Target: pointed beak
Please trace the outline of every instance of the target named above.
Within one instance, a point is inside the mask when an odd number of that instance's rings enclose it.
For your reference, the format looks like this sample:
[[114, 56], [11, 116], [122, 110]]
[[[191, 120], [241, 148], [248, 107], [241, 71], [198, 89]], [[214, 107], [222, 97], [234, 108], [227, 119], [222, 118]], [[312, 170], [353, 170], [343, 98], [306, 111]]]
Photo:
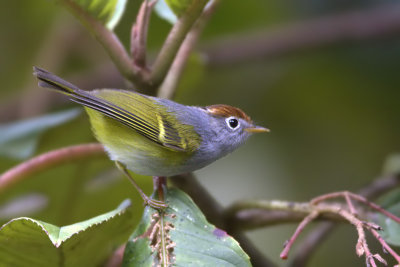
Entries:
[[262, 127], [258, 126], [253, 126], [255, 127], [251, 127], [244, 129], [244, 130], [250, 133], [258, 133], [269, 132], [271, 131], [267, 128]]

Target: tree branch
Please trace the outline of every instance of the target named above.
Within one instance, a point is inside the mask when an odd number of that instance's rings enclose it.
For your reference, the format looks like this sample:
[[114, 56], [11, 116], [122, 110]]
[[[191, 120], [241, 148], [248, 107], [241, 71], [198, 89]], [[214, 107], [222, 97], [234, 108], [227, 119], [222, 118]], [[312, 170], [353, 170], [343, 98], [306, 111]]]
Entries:
[[147, 39], [148, 29], [150, 18], [151, 13], [156, 2], [155, 0], [150, 1], [144, 0], [140, 8], [137, 16], [136, 21], [132, 28], [131, 33], [131, 53], [133, 61], [133, 64], [140, 68], [144, 68], [147, 69], [146, 58], [146, 53]]
[[101, 155], [105, 155], [104, 151], [103, 146], [97, 143], [89, 143], [80, 145], [72, 146], [55, 150], [39, 155], [31, 159], [20, 164], [0, 175], [0, 192], [6, 189], [12, 185], [34, 174], [43, 170], [75, 160]]
[[224, 38], [224, 40], [203, 49], [205, 55], [208, 60], [208, 64], [212, 66], [225, 65], [244, 61], [270, 58], [285, 55], [291, 53], [333, 44], [354, 41], [363, 41], [367, 39], [378, 38], [389, 36], [395, 36], [400, 33], [400, 4], [391, 4], [376, 8], [359, 11], [355, 11], [337, 15], [332, 15], [301, 22], [297, 22], [290, 25], [275, 28], [251, 36], [247, 36], [240, 35], [240, 39], [230, 39]]
[[214, 0], [204, 11], [194, 26], [187, 35], [182, 44], [165, 78], [158, 91], [158, 96], [162, 98], [173, 99], [176, 89], [181, 78], [183, 72], [186, 66], [187, 61], [203, 30], [206, 24], [212, 15], [215, 11], [217, 7], [220, 2], [219, 0]]
[[147, 80], [146, 80], [149, 85], [156, 88], [162, 83], [179, 49], [187, 34], [202, 12], [208, 0], [194, 0], [190, 7], [186, 10], [175, 24], [171, 30], [153, 65], [151, 72]]
[[[292, 261], [291, 266], [295, 267], [299, 267], [306, 266], [309, 259], [311, 255], [320, 244], [322, 240], [327, 238], [327, 237], [335, 228], [336, 224], [333, 222], [325, 222], [319, 226], [315, 228], [309, 233], [307, 237], [303, 239], [302, 243], [298, 245], [298, 248], [294, 257]], [[400, 185], [400, 173], [378, 178], [372, 181], [372, 183], [363, 188], [359, 192], [359, 194], [369, 199], [374, 199], [386, 193], [396, 187]]]
[[315, 248], [321, 244], [328, 236], [328, 233], [331, 233], [335, 229], [336, 223], [329, 221], [325, 221], [327, 222], [322, 222], [309, 233], [298, 245], [293, 258], [292, 256], [292, 260], [288, 266], [295, 267], [304, 267], [306, 266], [311, 255], [315, 250]]
[[[333, 197], [331, 193], [320, 197], [318, 201], [310, 201], [310, 203], [313, 207], [312, 211], [303, 219], [290, 239], [286, 242], [283, 250], [280, 256], [283, 259], [287, 259], [291, 247], [299, 235], [305, 227], [308, 224], [315, 219], [321, 214], [329, 213], [341, 217], [350, 223], [356, 228], [358, 235], [358, 240], [356, 246], [356, 253], [359, 257], [365, 255], [367, 266], [376, 266], [375, 259], [386, 265], [386, 261], [378, 254], [372, 254], [368, 246], [365, 234], [365, 230], [372, 232], [377, 240], [382, 244], [390, 248], [391, 254], [397, 261], [400, 257], [389, 246], [386, 242], [384, 242], [377, 232], [383, 229], [376, 224], [363, 221], [350, 211], [351, 209], [347, 210], [344, 205], [323, 203], [318, 203]], [[342, 193], [341, 197], [346, 197]], [[398, 217], [396, 221], [400, 220]]]

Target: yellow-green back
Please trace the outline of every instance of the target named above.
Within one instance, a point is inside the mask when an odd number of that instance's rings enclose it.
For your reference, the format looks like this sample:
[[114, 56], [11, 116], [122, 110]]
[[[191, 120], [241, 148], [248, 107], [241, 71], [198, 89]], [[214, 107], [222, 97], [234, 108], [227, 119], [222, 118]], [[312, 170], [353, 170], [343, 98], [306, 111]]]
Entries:
[[179, 165], [197, 149], [201, 142], [200, 138], [194, 131], [193, 126], [180, 123], [173, 112], [168, 111], [167, 107], [161, 105], [151, 98], [143, 95], [127, 91], [108, 89], [103, 89], [90, 92], [94, 97], [105, 100], [116, 109], [124, 121], [122, 122], [91, 108], [85, 108], [90, 118], [93, 130], [98, 140], [104, 145], [110, 154], [121, 154], [119, 159], [134, 156], [144, 160], [161, 159], [167, 165]]

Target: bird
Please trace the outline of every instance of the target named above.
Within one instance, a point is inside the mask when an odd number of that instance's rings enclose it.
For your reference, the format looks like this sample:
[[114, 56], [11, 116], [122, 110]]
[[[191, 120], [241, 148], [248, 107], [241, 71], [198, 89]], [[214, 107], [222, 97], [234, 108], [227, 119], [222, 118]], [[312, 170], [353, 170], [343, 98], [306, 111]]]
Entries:
[[232, 152], [241, 145], [254, 133], [268, 132], [269, 129], [256, 125], [247, 114], [239, 108], [224, 104], [219, 104], [202, 107], [183, 105], [171, 100], [146, 95], [133, 91], [118, 89], [96, 89], [89, 91], [83, 90], [48, 71], [35, 66], [33, 74], [37, 77], [39, 86], [57, 91], [66, 95], [74, 102], [83, 105], [88, 115], [95, 138], [103, 145], [109, 157], [128, 177], [139, 192], [143, 199], [145, 204], [158, 209], [168, 207], [163, 201], [152, 199], [145, 194], [130, 175], [128, 170], [141, 175], [164, 177], [192, 172], [208, 165], [220, 158]]

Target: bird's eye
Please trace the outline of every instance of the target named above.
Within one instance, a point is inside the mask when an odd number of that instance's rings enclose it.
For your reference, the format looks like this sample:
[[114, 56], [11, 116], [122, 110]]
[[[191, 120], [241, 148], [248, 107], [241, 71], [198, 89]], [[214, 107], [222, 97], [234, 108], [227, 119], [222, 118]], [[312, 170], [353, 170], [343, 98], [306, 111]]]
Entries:
[[230, 117], [226, 119], [226, 122], [228, 126], [232, 129], [237, 129], [239, 125], [239, 121], [235, 118], [234, 117]]

